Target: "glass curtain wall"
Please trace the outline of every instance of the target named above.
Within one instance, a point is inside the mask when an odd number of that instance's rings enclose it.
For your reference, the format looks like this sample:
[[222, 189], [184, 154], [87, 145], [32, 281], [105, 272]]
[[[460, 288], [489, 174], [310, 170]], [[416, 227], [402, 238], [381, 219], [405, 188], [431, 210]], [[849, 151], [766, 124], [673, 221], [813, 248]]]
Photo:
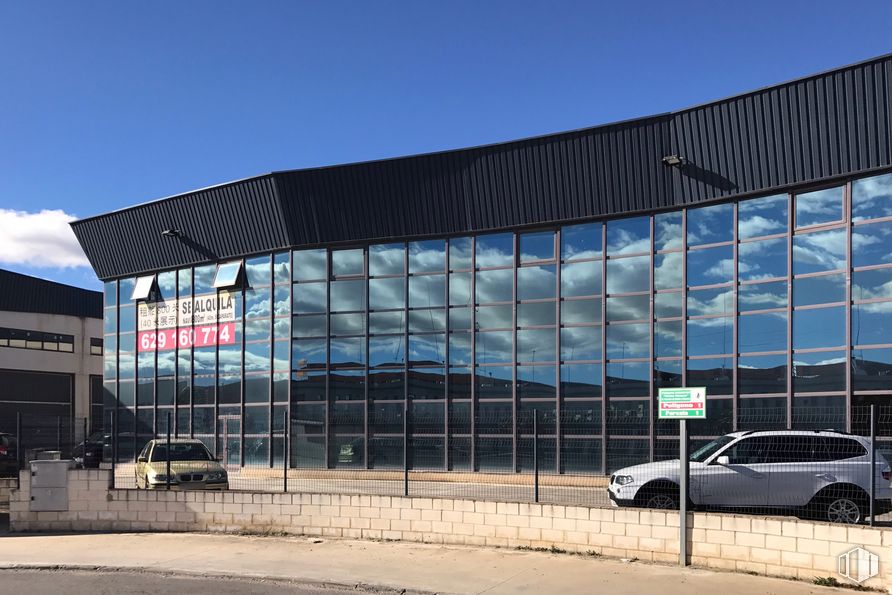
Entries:
[[[892, 343], [886, 336], [892, 304], [892, 173], [837, 185], [641, 216], [525, 231], [337, 248], [315, 248], [244, 259], [238, 285], [215, 289], [216, 264], [158, 273], [149, 300], [131, 300], [137, 279], [114, 280], [105, 285], [105, 391], [107, 408], [116, 410], [122, 458], [132, 458], [138, 443], [165, 432], [169, 414], [175, 435], [200, 437], [233, 465], [268, 465], [283, 461], [281, 433], [287, 422], [291, 435], [289, 463], [295, 467], [383, 469], [402, 466], [405, 427], [409, 429], [410, 465], [417, 470], [529, 471], [534, 416], [539, 424], [540, 469], [568, 473], [603, 473], [628, 464], [674, 456], [678, 446], [677, 423], [656, 420], [655, 395], [661, 387], [706, 386], [709, 418], [689, 424], [695, 442], [736, 429], [854, 427], [867, 423], [848, 414], [853, 404], [887, 403], [892, 377]], [[203, 308], [211, 299], [231, 336], [210, 342], [197, 340], [207, 321], [181, 308]], [[145, 327], [177, 330], [172, 345], [142, 345]], [[174, 312], [156, 305], [174, 302]], [[179, 340], [184, 329], [194, 340]]]

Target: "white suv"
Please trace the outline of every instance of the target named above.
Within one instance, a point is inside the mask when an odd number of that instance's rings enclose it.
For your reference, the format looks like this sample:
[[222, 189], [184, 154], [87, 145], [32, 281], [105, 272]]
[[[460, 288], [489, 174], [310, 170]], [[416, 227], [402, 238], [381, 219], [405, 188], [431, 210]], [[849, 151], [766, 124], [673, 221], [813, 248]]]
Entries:
[[[792, 511], [801, 516], [846, 523], [861, 523], [869, 513], [870, 467], [870, 439], [834, 431], [751, 431], [733, 433], [715, 439], [693, 452], [690, 458], [689, 500], [695, 507]], [[678, 508], [679, 459], [632, 466], [618, 470], [609, 478], [608, 495], [613, 505], [655, 508]], [[892, 493], [889, 464], [883, 455], [877, 451], [875, 515], [892, 510]]]

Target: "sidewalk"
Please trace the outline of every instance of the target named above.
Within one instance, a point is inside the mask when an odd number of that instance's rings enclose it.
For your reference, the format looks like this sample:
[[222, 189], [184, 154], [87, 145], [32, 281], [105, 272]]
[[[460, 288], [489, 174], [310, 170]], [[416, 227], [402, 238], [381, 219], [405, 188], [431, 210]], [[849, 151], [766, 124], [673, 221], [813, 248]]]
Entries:
[[617, 595], [657, 592], [663, 595], [688, 594], [692, 592], [803, 595], [809, 593], [851, 592], [787, 580], [559, 554], [512, 550], [456, 547], [407, 543], [336, 540], [314, 540], [298, 537], [268, 537], [198, 534], [5, 534], [0, 534], [0, 569], [20, 567], [53, 567], [121, 569], [196, 575], [268, 578], [315, 584], [360, 585], [434, 593], [485, 593], [489, 595], [516, 593], [560, 593], [564, 595], [606, 592]]

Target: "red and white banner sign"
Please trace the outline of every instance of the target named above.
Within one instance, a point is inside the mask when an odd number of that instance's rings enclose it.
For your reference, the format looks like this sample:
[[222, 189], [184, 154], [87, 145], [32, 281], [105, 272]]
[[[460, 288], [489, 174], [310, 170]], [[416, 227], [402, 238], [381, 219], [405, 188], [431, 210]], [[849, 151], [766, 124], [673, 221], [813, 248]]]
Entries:
[[138, 352], [173, 350], [177, 348], [184, 349], [192, 347], [201, 347], [217, 345], [229, 345], [235, 343], [235, 323], [223, 323], [218, 325], [207, 325], [193, 328], [175, 329], [164, 329], [156, 331], [143, 331], [138, 334]]
[[141, 302], [137, 308], [137, 335], [138, 351], [143, 352], [168, 350], [231, 344], [235, 343], [235, 309], [235, 294], [222, 291], [218, 294], [202, 295], [163, 302]]

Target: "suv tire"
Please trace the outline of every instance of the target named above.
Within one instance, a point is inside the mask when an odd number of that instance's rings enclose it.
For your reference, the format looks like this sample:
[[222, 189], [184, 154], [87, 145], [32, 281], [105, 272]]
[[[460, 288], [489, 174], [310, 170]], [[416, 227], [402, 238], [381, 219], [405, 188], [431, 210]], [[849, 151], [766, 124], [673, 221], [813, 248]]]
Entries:
[[816, 512], [819, 520], [843, 524], [858, 524], [864, 522], [867, 515], [869, 505], [867, 497], [860, 488], [852, 486], [825, 489], [813, 498], [811, 509]]
[[679, 490], [677, 485], [666, 482], [646, 485], [640, 489], [635, 498], [636, 505], [642, 507], [647, 508], [667, 510], [677, 510], [679, 507]]

